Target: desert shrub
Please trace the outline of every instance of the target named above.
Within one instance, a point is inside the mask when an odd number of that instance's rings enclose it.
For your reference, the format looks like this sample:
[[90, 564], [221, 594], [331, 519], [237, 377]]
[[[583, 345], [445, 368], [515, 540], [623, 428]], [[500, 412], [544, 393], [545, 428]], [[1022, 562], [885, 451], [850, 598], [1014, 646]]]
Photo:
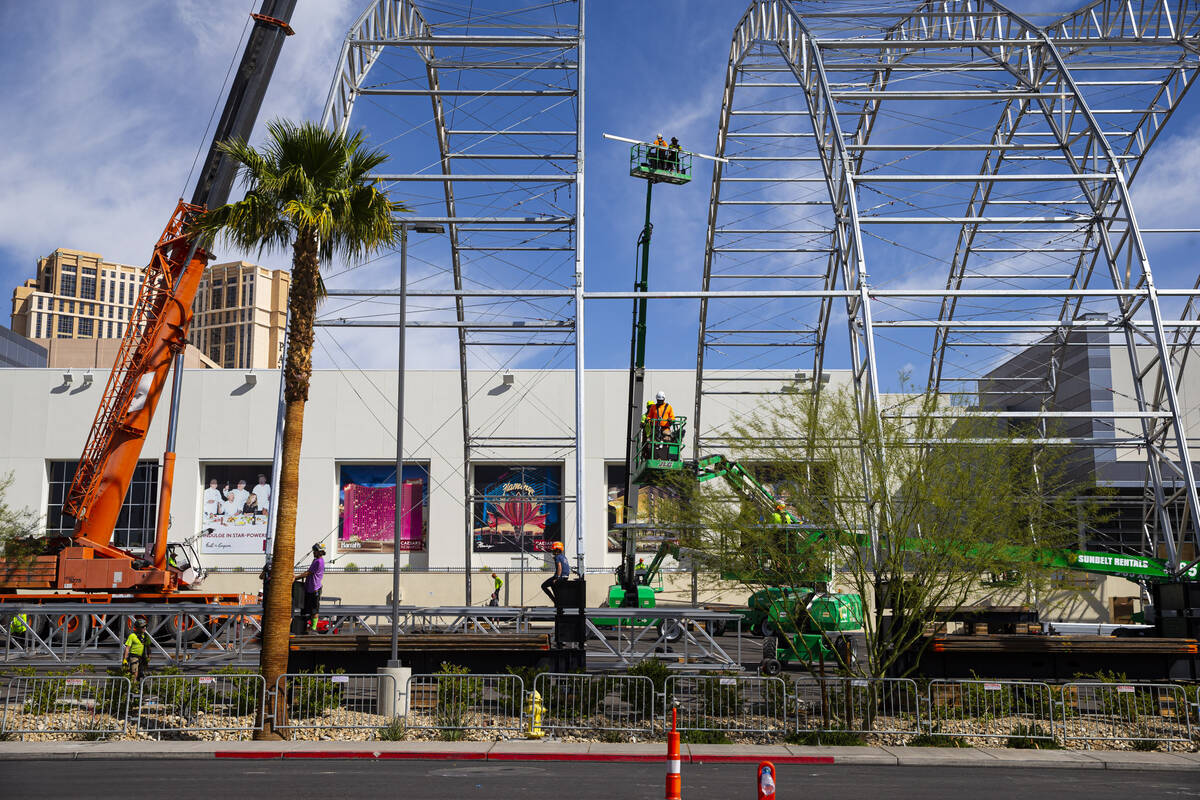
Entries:
[[1018, 724], [1012, 730], [1006, 741], [1006, 747], [1016, 749], [1061, 749], [1061, 747], [1053, 737], [1052, 733], [1035, 724]]
[[344, 674], [345, 670], [340, 668], [330, 673], [324, 665], [319, 665], [313, 670], [294, 677], [290, 680], [288, 702], [290, 716], [298, 718], [301, 713], [312, 717], [320, 716], [323, 712], [337, 708], [341, 705], [345, 684], [332, 681], [330, 675]]

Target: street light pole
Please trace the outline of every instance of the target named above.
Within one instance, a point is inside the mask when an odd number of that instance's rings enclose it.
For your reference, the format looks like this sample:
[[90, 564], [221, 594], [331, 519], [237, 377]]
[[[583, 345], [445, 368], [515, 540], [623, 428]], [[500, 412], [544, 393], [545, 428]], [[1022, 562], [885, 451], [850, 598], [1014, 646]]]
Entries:
[[399, 546], [403, 516], [403, 445], [405, 378], [405, 352], [407, 272], [407, 224], [400, 224], [401, 242], [399, 315], [398, 338], [398, 366], [395, 492], [393, 547], [392, 623], [391, 634], [391, 650], [390, 667], [401, 667], [398, 656], [398, 626], [400, 554]]
[[[400, 585], [400, 551], [399, 547], [403, 518], [403, 441], [405, 382], [407, 267], [407, 239], [410, 226], [406, 223], [400, 223], [400, 279], [398, 345], [397, 413], [395, 483], [395, 499], [393, 545], [393, 567], [391, 653], [389, 667], [401, 667], [398, 655], [398, 628]], [[444, 228], [439, 224], [415, 224], [411, 229], [419, 233], [444, 233]]]

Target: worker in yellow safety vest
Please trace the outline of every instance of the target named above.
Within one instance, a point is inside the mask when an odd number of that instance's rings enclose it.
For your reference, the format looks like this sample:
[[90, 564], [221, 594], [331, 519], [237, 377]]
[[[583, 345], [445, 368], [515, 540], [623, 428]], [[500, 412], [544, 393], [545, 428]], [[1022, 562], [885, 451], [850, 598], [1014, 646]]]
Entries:
[[11, 635], [17, 636], [26, 634], [28, 631], [28, 620], [25, 614], [23, 613], [13, 617], [9, 625], [9, 631]]
[[489, 605], [494, 607], [498, 606], [500, 593], [503, 583], [496, 573], [492, 571], [491, 576], [494, 582], [494, 590], [489, 601]]
[[122, 656], [122, 665], [128, 673], [131, 684], [137, 685], [148, 669], [149, 653], [149, 638], [146, 620], [138, 618], [134, 624], [134, 629], [125, 640]]

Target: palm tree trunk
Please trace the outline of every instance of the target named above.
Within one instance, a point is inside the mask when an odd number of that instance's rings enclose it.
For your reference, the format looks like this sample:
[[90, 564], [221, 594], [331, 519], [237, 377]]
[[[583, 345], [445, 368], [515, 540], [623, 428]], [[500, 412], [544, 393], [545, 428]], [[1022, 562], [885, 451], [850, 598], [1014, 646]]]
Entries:
[[[293, 265], [289, 298], [291, 317], [285, 373], [285, 421], [282, 445], [280, 483], [277, 489], [278, 516], [272, 558], [272, 568], [264, 600], [263, 643], [260, 655], [260, 670], [269, 691], [274, 691], [279, 677], [287, 671], [292, 604], [291, 599], [299, 487], [298, 472], [303, 430], [303, 416], [311, 378], [315, 312], [318, 299], [318, 276], [319, 264], [315, 231], [302, 231], [293, 246]], [[282, 721], [285, 705], [276, 694], [270, 720], [264, 721], [263, 731], [255, 738], [274, 738], [272, 721]]]

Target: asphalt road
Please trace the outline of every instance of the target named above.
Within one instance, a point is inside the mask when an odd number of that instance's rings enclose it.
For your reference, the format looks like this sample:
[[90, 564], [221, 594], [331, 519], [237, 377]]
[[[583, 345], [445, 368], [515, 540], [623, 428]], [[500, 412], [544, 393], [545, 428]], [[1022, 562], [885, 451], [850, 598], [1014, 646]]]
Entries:
[[[0, 796], [7, 798], [51, 798], [168, 797], [174, 800], [221, 797], [311, 798], [396, 797], [406, 800], [468, 800], [472, 798], [567, 798], [571, 800], [654, 799], [663, 797], [664, 773], [660, 764], [522, 763], [336, 760], [241, 761], [207, 759], [146, 761], [0, 761]], [[1050, 797], [1127, 800], [1131, 797], [1200, 798], [1200, 773], [1189, 772], [998, 768], [851, 767], [853, 766], [780, 766], [777, 797], [918, 798], [969, 797], [973, 800], [1007, 800]], [[689, 800], [734, 800], [755, 798], [753, 765], [685, 765], [683, 772], [683, 796]]]

